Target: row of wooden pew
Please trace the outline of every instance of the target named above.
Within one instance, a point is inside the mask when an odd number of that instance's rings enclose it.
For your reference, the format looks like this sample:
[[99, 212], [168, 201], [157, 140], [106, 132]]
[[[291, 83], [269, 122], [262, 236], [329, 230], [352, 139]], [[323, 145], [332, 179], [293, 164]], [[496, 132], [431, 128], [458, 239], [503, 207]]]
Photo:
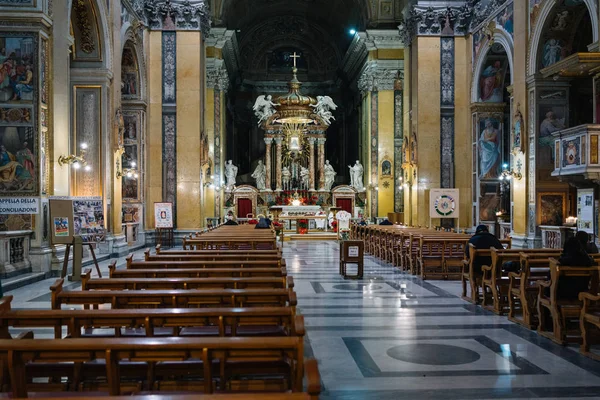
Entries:
[[[507, 315], [508, 319], [530, 329], [535, 329], [542, 335], [560, 344], [575, 341], [582, 343], [580, 352], [593, 358], [600, 358], [589, 350], [600, 338], [600, 300], [598, 282], [599, 267], [564, 267], [557, 262], [562, 250], [550, 249], [510, 249], [510, 240], [501, 240], [506, 249], [495, 249], [479, 250], [468, 244], [469, 235], [427, 229], [396, 226], [353, 226], [350, 235], [356, 239], [365, 241], [365, 250], [373, 255], [423, 279], [432, 277], [444, 279], [458, 277], [462, 283], [462, 298], [499, 315]], [[559, 287], [572, 278], [589, 280], [589, 292], [581, 293], [578, 299], [560, 298]], [[476, 273], [473, 263], [482, 256], [492, 260], [481, 268], [482, 275]], [[521, 267], [518, 271], [508, 272], [502, 266], [509, 262]], [[600, 254], [592, 256], [600, 263]], [[469, 252], [469, 258], [465, 257], [465, 247]]]
[[[117, 269], [113, 262], [109, 279], [93, 279], [89, 270], [82, 275], [82, 290], [65, 290], [61, 279], [51, 286], [52, 310], [12, 310], [10, 295], [0, 301], [0, 353], [2, 390], [20, 398], [35, 393], [37, 397], [63, 391], [86, 392], [99, 391], [112, 395], [185, 392], [228, 395], [237, 392], [249, 392], [243, 398], [271, 398], [264, 392], [277, 392], [277, 399], [317, 399], [320, 392], [320, 380], [315, 359], [304, 361], [304, 318], [296, 313], [296, 298], [293, 281], [286, 273], [285, 264], [278, 249], [255, 250], [250, 249], [164, 251], [159, 248], [156, 255], [146, 254], [147, 260], [140, 262], [128, 259], [126, 269]], [[37, 339], [27, 330], [12, 338], [11, 329], [49, 328], [54, 330], [54, 339]], [[228, 235], [249, 243], [252, 231], [227, 227]], [[307, 380], [307, 391], [303, 390], [303, 378]]]

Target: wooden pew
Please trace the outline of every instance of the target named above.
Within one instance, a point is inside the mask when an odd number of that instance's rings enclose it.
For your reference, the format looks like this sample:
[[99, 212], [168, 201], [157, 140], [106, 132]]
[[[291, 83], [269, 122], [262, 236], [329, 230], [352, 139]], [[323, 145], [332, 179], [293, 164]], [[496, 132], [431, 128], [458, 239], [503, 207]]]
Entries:
[[116, 265], [109, 265], [110, 278], [157, 278], [194, 277], [198, 278], [209, 277], [283, 277], [287, 276], [287, 272], [286, 268], [216, 268], [207, 269], [189, 268], [167, 269], [159, 268], [137, 269], [130, 270], [124, 269], [116, 269]]
[[[598, 295], [598, 274], [600, 267], [571, 267], [561, 266], [556, 259], [550, 258], [550, 267], [551, 281], [539, 282], [538, 287], [538, 315], [539, 319], [538, 330], [539, 334], [548, 338], [559, 344], [565, 344], [570, 341], [581, 341], [580, 331], [574, 332], [570, 331], [568, 324], [570, 320], [579, 320], [583, 304], [579, 298], [572, 299], [560, 298], [558, 294], [558, 288], [565, 279], [574, 278], [581, 278], [588, 281], [590, 287], [589, 292], [594, 295]], [[545, 311], [548, 311], [552, 324], [551, 329], [547, 321]], [[545, 294], [545, 289], [548, 289], [549, 295]]]
[[[469, 259], [465, 259], [463, 262], [463, 267], [461, 277], [462, 292], [461, 297], [465, 300], [477, 305], [480, 301], [480, 289], [482, 286], [482, 280], [483, 276], [475, 276], [473, 265], [474, 260], [478, 257], [491, 257], [491, 249], [477, 249], [470, 243], [468, 244], [469, 254]], [[506, 249], [510, 249], [511, 245], [511, 239], [503, 239], [499, 241]], [[467, 295], [467, 285], [470, 290], [470, 295]]]
[[581, 353], [589, 357], [600, 361], [600, 355], [596, 354], [591, 351], [591, 345], [597, 343], [600, 336], [600, 295], [596, 295], [584, 292], [579, 294], [579, 299], [582, 303], [582, 307], [580, 317], [580, 328], [583, 341], [580, 348]]
[[[11, 339], [10, 328], [53, 328], [57, 339], [62, 338], [63, 328], [67, 328], [67, 337], [73, 338], [86, 337], [154, 337], [177, 336], [187, 337], [230, 336], [305, 336], [304, 317], [296, 315], [293, 307], [209, 308], [151, 309], [51, 310], [11, 310], [12, 295], [0, 298], [0, 338]], [[26, 337], [23, 332], [20, 337]]]
[[[321, 391], [316, 360], [310, 359], [305, 361], [305, 374], [308, 386], [307, 391], [302, 393], [262, 393], [208, 394], [194, 393], [196, 394], [173, 394], [165, 395], [157, 394], [147, 395], [115, 396], [102, 396], [102, 399], [111, 400], [210, 400], [317, 400]], [[44, 400], [89, 400], [90, 396], [74, 396], [68, 395], [63, 397], [48, 397], [44, 396]], [[311, 369], [316, 372], [310, 373]], [[313, 377], [309, 378], [312, 373]]]
[[192, 249], [200, 250], [213, 249], [221, 250], [224, 249], [245, 250], [250, 249], [254, 250], [267, 249], [277, 249], [276, 238], [262, 238], [250, 237], [244, 238], [238, 237], [232, 233], [233, 234], [221, 237], [211, 237], [183, 238], [183, 250]]
[[150, 250], [146, 250], [144, 253], [144, 261], [263, 261], [282, 260], [281, 254], [200, 254], [182, 254], [178, 255], [174, 254], [167, 254], [163, 253], [159, 254], [150, 254]]
[[200, 260], [186, 261], [172, 261], [168, 260], [160, 261], [133, 261], [131, 253], [126, 259], [126, 269], [137, 269], [160, 268], [168, 269], [181, 268], [265, 268], [279, 268], [286, 267], [285, 259], [275, 259], [260, 261], [242, 261], [238, 260], [224, 261], [204, 261]]
[[43, 383], [28, 383], [34, 378], [55, 376], [55, 366], [64, 371], [69, 390], [88, 389], [96, 390], [106, 388], [110, 396], [139, 391], [135, 387], [153, 391], [188, 390], [212, 393], [217, 387], [222, 391], [238, 390], [244, 388], [302, 392], [302, 381], [304, 373], [303, 337], [253, 338], [226, 338], [131, 338], [124, 340], [118, 338], [98, 339], [48, 339], [0, 340], [0, 357], [9, 367], [12, 396], [23, 398], [31, 391], [48, 391]]
[[82, 290], [151, 290], [170, 289], [174, 290], [179, 289], [206, 289], [210, 288], [223, 289], [269, 288], [294, 288], [294, 282], [293, 277], [219, 277], [197, 278], [185, 278], [181, 277], [175, 278], [123, 278], [95, 279], [91, 278], [91, 269], [87, 269], [81, 276], [82, 284]]
[[492, 261], [491, 265], [482, 267], [483, 274], [482, 281], [482, 307], [499, 315], [509, 312], [509, 293], [510, 279], [507, 272], [503, 271], [502, 267], [505, 262], [512, 261], [520, 261], [522, 254], [534, 255], [535, 257], [542, 258], [556, 257], [560, 255], [561, 250], [541, 249], [508, 249], [500, 250], [495, 248], [491, 250], [491, 257]]
[[195, 250], [177, 250], [173, 249], [169, 250], [163, 250], [160, 244], [155, 247], [156, 254], [159, 255], [227, 255], [233, 254], [254, 255], [277, 255], [281, 256], [281, 249], [263, 250]]
[[297, 302], [296, 293], [290, 289], [207, 289], [173, 290], [101, 290], [63, 291], [64, 279], [59, 279], [50, 287], [52, 298], [52, 309], [61, 309], [63, 304], [77, 304], [97, 307], [103, 304], [107, 304], [113, 308], [163, 308], [170, 307], [175, 308], [210, 307], [245, 307], [268, 306], [296, 306]]

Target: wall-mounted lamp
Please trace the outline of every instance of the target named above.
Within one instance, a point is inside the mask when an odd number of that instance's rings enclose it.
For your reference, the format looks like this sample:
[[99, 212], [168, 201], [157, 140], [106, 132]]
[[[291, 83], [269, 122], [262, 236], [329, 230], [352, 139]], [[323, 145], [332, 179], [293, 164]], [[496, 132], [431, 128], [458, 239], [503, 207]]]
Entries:
[[208, 187], [210, 189], [220, 190], [221, 188], [215, 180], [215, 176], [213, 175], [207, 176], [206, 181], [205, 183], [204, 181], [204, 187]]
[[521, 167], [522, 167], [520, 160], [518, 160], [516, 166], [517, 164], [517, 170], [511, 170], [510, 171], [509, 166], [506, 162], [502, 166], [502, 172], [499, 178], [502, 181], [508, 181], [512, 178], [519, 180], [522, 179]]
[[379, 190], [378, 185], [371, 183], [369, 183], [367, 187], [367, 189], [377, 191]]
[[86, 143], [81, 143], [80, 148], [80, 156], [73, 154], [67, 156], [63, 155], [59, 156], [57, 161], [59, 166], [67, 165], [71, 165], [75, 169], [77, 170], [83, 167], [85, 171], [91, 171], [92, 167], [88, 165], [85, 159], [85, 155], [88, 147]]
[[137, 163], [133, 162], [130, 163], [131, 167], [132, 168], [124, 168], [121, 170], [120, 166], [120, 162], [121, 161], [117, 160], [116, 165], [116, 175], [117, 179], [118, 179], [124, 176], [128, 178], [133, 178], [135, 179], [139, 178], [139, 174], [137, 170], [136, 168], [135, 170], [136, 164]]

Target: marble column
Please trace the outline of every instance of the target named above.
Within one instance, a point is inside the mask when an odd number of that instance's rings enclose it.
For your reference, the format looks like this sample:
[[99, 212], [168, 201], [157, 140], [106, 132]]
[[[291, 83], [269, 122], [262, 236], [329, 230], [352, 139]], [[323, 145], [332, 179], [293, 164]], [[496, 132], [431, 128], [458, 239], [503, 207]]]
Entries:
[[282, 189], [282, 165], [281, 167], [282, 161], [282, 140], [281, 138], [277, 138], [275, 139], [276, 145], [276, 191], [281, 191]]
[[273, 140], [273, 138], [264, 138], [264, 140], [266, 144], [265, 163], [266, 169], [266, 177], [265, 175], [266, 189], [267, 191], [271, 191], [272, 187], [271, 182], [271, 170], [272, 166], [271, 155], [271, 147]]
[[308, 138], [309, 146], [309, 183], [310, 191], [315, 191], [315, 138]]
[[325, 177], [324, 173], [325, 157], [325, 146], [326, 138], [317, 138], [318, 144], [318, 156], [319, 178], [319, 182], [318, 186], [320, 191], [325, 191]]

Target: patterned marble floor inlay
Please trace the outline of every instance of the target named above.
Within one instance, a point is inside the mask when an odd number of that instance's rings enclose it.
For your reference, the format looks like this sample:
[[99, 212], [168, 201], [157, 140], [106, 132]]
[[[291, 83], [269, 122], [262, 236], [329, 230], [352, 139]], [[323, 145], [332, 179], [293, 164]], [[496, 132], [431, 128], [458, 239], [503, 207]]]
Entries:
[[[460, 299], [460, 281], [422, 281], [370, 256], [365, 257], [363, 280], [347, 280], [338, 275], [338, 244], [331, 241], [285, 242], [283, 249], [289, 275], [293, 275], [298, 299], [298, 313], [304, 315], [307, 330], [305, 356], [317, 358], [323, 387], [322, 399], [349, 400], [448, 399], [583, 399], [600, 398], [600, 363], [580, 355], [577, 346], [562, 347], [518, 325]], [[8, 293], [14, 296], [13, 308], [50, 308], [50, 286], [57, 278], [51, 278]], [[34, 333], [37, 338], [53, 337], [53, 329], [36, 329]], [[108, 276], [108, 261], [101, 263], [102, 276]], [[78, 290], [80, 284], [68, 283], [67, 290]], [[134, 254], [134, 259], [143, 259], [143, 249]], [[125, 258], [118, 260], [118, 268], [124, 268]], [[15, 335], [22, 331], [16, 329], [10, 332]]]

